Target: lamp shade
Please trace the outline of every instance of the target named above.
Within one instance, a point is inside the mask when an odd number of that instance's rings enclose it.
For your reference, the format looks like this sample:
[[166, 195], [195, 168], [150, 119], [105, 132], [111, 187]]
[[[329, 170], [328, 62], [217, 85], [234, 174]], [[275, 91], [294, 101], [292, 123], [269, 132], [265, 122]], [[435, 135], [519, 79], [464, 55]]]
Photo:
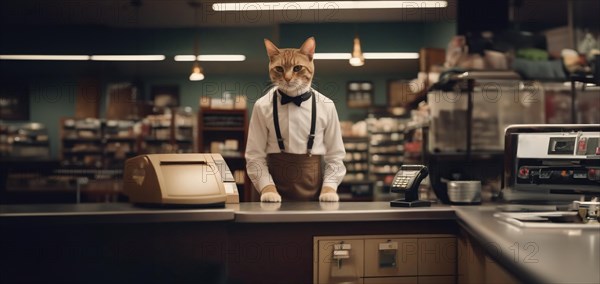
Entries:
[[193, 68], [192, 72], [190, 75], [189, 80], [192, 81], [200, 81], [204, 79], [204, 75], [202, 71], [202, 69], [199, 65], [198, 62], [195, 62]]
[[357, 34], [354, 39], [353, 49], [351, 58], [349, 59], [349, 63], [353, 66], [360, 66], [364, 65], [365, 61], [361, 48], [360, 41], [360, 40]]

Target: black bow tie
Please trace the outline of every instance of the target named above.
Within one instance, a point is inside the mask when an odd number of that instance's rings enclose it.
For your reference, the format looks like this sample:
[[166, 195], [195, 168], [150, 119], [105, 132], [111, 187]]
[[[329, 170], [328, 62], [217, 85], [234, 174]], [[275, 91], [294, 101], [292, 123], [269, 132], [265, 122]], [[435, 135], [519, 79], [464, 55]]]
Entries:
[[301, 95], [293, 97], [287, 95], [279, 90], [278, 91], [281, 96], [281, 104], [284, 105], [288, 104], [288, 103], [292, 102], [298, 106], [299, 106], [303, 103], [302, 102], [307, 100], [311, 97], [312, 93], [310, 90], [307, 92]]

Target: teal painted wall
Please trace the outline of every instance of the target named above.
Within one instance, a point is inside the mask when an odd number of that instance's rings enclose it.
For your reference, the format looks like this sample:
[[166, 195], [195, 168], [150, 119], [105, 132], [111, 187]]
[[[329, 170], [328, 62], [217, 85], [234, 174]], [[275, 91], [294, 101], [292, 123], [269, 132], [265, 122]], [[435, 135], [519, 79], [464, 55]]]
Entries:
[[[359, 25], [339, 23], [315, 24], [286, 24], [270, 27], [238, 28], [168, 29], [117, 29], [93, 27], [71, 28], [54, 27], [18, 30], [1, 28], [0, 54], [167, 54], [167, 61], [156, 63], [65, 62], [46, 62], [0, 61], [0, 73], [3, 83], [16, 79], [28, 82], [30, 93], [30, 121], [42, 122], [48, 127], [53, 156], [57, 158], [59, 146], [59, 118], [74, 116], [76, 87], [81, 78], [95, 78], [105, 87], [108, 83], [126, 82], [136, 80], [144, 83], [144, 94], [147, 99], [152, 85], [178, 85], [180, 89], [180, 102], [182, 106], [190, 106], [197, 111], [200, 95], [216, 96], [225, 91], [248, 95], [248, 108], [252, 109], [253, 103], [261, 94], [262, 89], [269, 83], [266, 71], [267, 61], [262, 38], [270, 38], [283, 47], [297, 47], [309, 36], [316, 36], [318, 44], [318, 52], [350, 52], [352, 39], [356, 30], [360, 36], [364, 52], [416, 52], [422, 47], [445, 47], [456, 28], [453, 22], [436, 23], [372, 23]], [[408, 64], [406, 68], [395, 72], [382, 73], [375, 71], [365, 72], [347, 69], [352, 72], [318, 71], [314, 82], [320, 91], [335, 101], [340, 120], [357, 120], [366, 117], [366, 111], [361, 109], [350, 109], [346, 107], [346, 82], [352, 80], [367, 80], [375, 83], [375, 105], [386, 105], [387, 81], [391, 79], [413, 79], [418, 71], [417, 64]], [[174, 62], [172, 56], [178, 54], [191, 54], [194, 35], [199, 35], [202, 40], [200, 44], [201, 53], [210, 54], [246, 54], [247, 60], [242, 64], [250, 64], [252, 72], [240, 72], [226, 63], [205, 63], [207, 78], [199, 83], [187, 80], [191, 66], [190, 62]]]

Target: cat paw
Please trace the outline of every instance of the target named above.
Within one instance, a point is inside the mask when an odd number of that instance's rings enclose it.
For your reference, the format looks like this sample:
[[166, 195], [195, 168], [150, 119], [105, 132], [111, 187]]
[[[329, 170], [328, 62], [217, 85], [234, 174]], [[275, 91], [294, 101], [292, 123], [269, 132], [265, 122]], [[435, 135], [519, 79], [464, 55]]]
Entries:
[[337, 202], [339, 201], [339, 197], [337, 193], [333, 192], [328, 192], [330, 193], [324, 193], [320, 195], [319, 200], [321, 202]]
[[321, 193], [319, 197], [319, 201], [324, 202], [337, 202], [339, 201], [339, 197], [334, 188], [328, 186], [324, 186], [321, 190]]
[[261, 202], [281, 202], [281, 197], [278, 193], [274, 192], [266, 192], [262, 194], [261, 195]]
[[260, 199], [261, 197], [261, 202], [281, 202], [281, 196], [279, 195], [275, 186], [271, 184], [266, 186], [261, 190], [261, 194]]

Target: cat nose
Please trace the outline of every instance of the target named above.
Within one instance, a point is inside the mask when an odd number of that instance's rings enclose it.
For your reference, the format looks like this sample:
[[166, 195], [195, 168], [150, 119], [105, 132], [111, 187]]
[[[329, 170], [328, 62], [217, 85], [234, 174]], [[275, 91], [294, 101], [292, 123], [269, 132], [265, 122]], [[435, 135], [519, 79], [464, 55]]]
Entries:
[[285, 81], [289, 83], [291, 81], [292, 77], [290, 76], [291, 77], [286, 76], [284, 77]]

